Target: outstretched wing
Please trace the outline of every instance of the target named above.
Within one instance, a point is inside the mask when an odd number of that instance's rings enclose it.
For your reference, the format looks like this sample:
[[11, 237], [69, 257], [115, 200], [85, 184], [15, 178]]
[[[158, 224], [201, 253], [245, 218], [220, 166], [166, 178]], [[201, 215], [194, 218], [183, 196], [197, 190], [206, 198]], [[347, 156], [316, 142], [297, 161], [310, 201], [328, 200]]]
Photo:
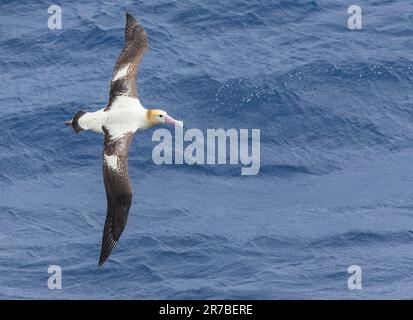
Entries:
[[110, 88], [110, 99], [108, 109], [116, 97], [121, 95], [125, 96], [137, 97], [136, 78], [137, 72], [141, 61], [148, 46], [147, 34], [142, 26], [128, 13], [126, 13], [125, 42], [123, 49], [118, 59], [113, 72]]
[[103, 234], [101, 252], [99, 262], [100, 267], [107, 259], [116, 245], [126, 225], [128, 214], [132, 199], [132, 191], [128, 175], [128, 155], [129, 147], [135, 133], [128, 132], [120, 138], [112, 140], [107, 129], [103, 127], [105, 135], [105, 139], [103, 151], [103, 175], [107, 199], [107, 214]]

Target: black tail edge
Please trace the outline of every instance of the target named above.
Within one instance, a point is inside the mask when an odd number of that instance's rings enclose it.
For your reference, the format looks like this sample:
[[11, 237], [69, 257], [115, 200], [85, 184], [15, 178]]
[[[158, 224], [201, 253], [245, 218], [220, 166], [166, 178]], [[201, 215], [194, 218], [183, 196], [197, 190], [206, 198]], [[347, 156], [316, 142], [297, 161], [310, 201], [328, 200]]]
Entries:
[[73, 119], [65, 122], [66, 125], [71, 125], [75, 132], [77, 133], [84, 130], [79, 124], [78, 121], [86, 112], [82, 110], [79, 110], [75, 115]]

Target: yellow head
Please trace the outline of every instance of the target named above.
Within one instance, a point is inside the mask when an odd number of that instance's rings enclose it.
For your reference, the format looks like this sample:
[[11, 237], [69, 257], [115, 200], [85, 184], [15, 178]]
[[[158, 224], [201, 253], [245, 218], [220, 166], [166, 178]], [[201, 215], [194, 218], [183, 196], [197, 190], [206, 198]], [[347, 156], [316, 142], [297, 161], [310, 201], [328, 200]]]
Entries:
[[177, 126], [182, 127], [183, 125], [182, 121], [178, 121], [169, 116], [165, 111], [156, 109], [148, 109], [146, 115], [147, 121], [151, 127], [152, 126], [153, 126], [161, 124], [169, 124]]

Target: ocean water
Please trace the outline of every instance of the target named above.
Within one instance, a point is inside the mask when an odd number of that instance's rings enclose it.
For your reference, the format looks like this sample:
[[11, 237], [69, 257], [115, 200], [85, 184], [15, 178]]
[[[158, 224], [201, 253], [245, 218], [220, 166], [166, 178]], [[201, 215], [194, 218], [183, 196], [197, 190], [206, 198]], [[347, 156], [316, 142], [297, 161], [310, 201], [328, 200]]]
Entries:
[[[63, 16], [62, 30], [47, 29], [49, 1], [0, 1], [0, 299], [413, 299], [413, 3], [409, 0], [359, 0], [363, 15], [363, 30], [348, 30], [347, 23], [349, 2], [336, 0], [146, 1], [80, 1], [60, 2]], [[154, 129], [136, 135], [130, 152], [129, 173], [135, 194], [128, 223], [116, 249], [103, 267], [97, 267], [106, 208], [101, 169], [102, 136], [89, 132], [76, 134], [62, 123], [80, 109], [95, 110], [106, 106], [112, 69], [123, 44], [124, 12], [131, 12], [146, 28], [151, 46], [141, 66], [138, 82], [140, 99], [145, 107], [159, 107], [185, 122], [185, 129], [232, 128], [256, 128], [261, 130], [261, 170], [257, 176], [240, 176], [241, 165], [156, 165], [152, 160]], [[349, 265], [359, 265], [362, 270], [362, 290], [348, 290]], [[49, 265], [62, 267], [62, 290], [48, 290]]]

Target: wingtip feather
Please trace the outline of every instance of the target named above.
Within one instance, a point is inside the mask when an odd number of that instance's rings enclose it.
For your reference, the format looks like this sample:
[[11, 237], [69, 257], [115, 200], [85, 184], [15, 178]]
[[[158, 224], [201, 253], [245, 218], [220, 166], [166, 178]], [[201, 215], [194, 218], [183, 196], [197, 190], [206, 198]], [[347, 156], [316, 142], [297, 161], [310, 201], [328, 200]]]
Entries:
[[113, 250], [117, 243], [116, 241], [112, 241], [109, 245], [108, 247], [107, 244], [105, 248], [102, 248], [101, 254], [100, 256], [98, 265], [99, 267], [103, 265], [107, 260], [111, 254]]
[[133, 15], [127, 12], [126, 13], [126, 26], [128, 26], [130, 24], [134, 25], [138, 25], [138, 24], [137, 20], [133, 17]]

